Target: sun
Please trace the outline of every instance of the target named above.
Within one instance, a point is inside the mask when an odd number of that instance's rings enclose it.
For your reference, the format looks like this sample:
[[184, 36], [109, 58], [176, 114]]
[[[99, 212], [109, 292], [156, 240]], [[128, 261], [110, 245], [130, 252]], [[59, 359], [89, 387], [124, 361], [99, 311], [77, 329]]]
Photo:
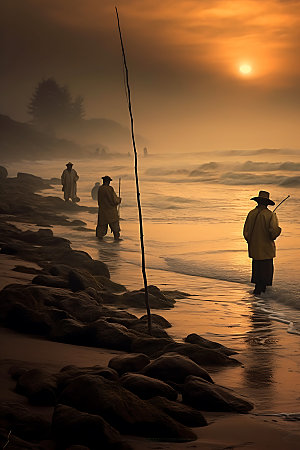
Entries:
[[240, 65], [239, 68], [240, 73], [244, 75], [248, 75], [251, 74], [252, 70], [252, 66], [251, 65], [247, 63], [244, 63]]

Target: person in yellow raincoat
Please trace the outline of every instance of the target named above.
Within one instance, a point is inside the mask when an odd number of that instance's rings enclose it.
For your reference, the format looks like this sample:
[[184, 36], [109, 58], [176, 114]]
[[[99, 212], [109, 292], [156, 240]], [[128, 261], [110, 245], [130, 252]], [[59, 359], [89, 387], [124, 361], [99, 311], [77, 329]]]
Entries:
[[117, 196], [113, 188], [109, 183], [113, 180], [108, 176], [102, 177], [103, 183], [98, 189], [98, 204], [99, 208], [98, 213], [98, 221], [96, 229], [96, 236], [101, 240], [107, 234], [108, 226], [109, 225], [112, 232], [113, 232], [115, 241], [121, 240], [120, 237], [120, 232], [119, 217], [117, 207], [121, 202], [121, 198]]
[[272, 284], [274, 270], [273, 259], [276, 255], [275, 239], [280, 235], [281, 231], [276, 214], [268, 209], [268, 205], [276, 205], [270, 198], [269, 192], [264, 191], [260, 191], [258, 196], [250, 199], [257, 201], [257, 207], [250, 211], [247, 216], [244, 226], [243, 233], [244, 237], [248, 244], [248, 249], [249, 257], [252, 258], [252, 275], [251, 282], [255, 284], [254, 294], [259, 295], [266, 290], [266, 286], [271, 286]]

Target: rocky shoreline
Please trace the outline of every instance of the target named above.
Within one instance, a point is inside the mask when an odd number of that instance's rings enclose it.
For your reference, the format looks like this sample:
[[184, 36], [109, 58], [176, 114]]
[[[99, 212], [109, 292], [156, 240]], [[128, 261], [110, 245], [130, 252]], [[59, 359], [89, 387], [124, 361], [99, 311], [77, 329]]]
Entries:
[[[152, 313], [153, 328], [151, 337], [148, 332], [146, 315], [139, 317], [128, 312], [126, 308], [144, 308], [144, 290], [129, 291], [123, 286], [110, 280], [109, 268], [103, 262], [92, 259], [86, 252], [72, 250], [70, 240], [54, 236], [50, 226], [57, 224], [81, 228], [85, 222], [69, 219], [69, 215], [81, 208], [87, 211], [92, 209], [65, 202], [57, 197], [43, 197], [36, 192], [50, 187], [58, 180], [44, 180], [29, 174], [19, 173], [16, 178], [8, 178], [5, 169], [0, 169], [0, 246], [2, 255], [13, 255], [22, 260], [35, 263], [40, 269], [19, 265], [16, 270], [33, 274], [30, 284], [9, 284], [0, 293], [0, 323], [3, 327], [52, 341], [80, 346], [117, 350], [123, 353], [110, 359], [107, 366], [92, 365], [88, 367], [66, 366], [53, 374], [41, 368], [29, 368], [21, 364], [10, 366], [10, 374], [15, 383], [15, 391], [28, 399], [28, 404], [53, 409], [52, 420], [42, 420], [22, 404], [3, 403], [0, 409], [0, 442], [2, 447], [9, 441], [6, 448], [25, 449], [129, 449], [125, 435], [135, 435], [160, 441], [187, 442], [196, 440], [198, 435], [191, 429], [206, 426], [205, 411], [247, 413], [253, 408], [253, 404], [231, 390], [216, 384], [209, 373], [210, 368], [234, 366], [241, 363], [232, 356], [235, 351], [194, 334], [187, 336], [183, 342], [176, 342], [166, 331], [171, 325], [162, 316]], [[154, 286], [149, 286], [151, 310], [176, 307], [176, 298], [188, 295], [180, 292], [165, 292]], [[36, 231], [22, 231], [10, 222], [24, 222], [43, 227]]]

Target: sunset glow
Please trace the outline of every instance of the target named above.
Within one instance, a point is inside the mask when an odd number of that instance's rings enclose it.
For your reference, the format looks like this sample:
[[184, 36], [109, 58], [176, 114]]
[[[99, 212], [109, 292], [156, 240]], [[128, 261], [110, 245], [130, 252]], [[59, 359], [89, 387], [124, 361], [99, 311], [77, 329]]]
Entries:
[[240, 65], [239, 70], [243, 75], [249, 75], [252, 71], [252, 66], [249, 64], [245, 64], [247, 63]]

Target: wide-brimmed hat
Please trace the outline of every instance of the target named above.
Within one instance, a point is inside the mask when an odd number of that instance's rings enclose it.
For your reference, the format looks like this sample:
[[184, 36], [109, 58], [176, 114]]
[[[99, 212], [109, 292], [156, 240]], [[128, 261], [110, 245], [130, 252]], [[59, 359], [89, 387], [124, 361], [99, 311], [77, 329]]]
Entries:
[[270, 196], [269, 192], [265, 191], [259, 191], [259, 193], [257, 197], [254, 197], [250, 199], [253, 200], [258, 201], [262, 200], [266, 201], [267, 204], [271, 205], [275, 205], [275, 203], [269, 198]]
[[107, 176], [103, 176], [102, 178], [103, 180], [107, 180], [112, 181], [111, 177], [106, 175]]
[[65, 165], [68, 166], [73, 166], [73, 163], [69, 162]]

